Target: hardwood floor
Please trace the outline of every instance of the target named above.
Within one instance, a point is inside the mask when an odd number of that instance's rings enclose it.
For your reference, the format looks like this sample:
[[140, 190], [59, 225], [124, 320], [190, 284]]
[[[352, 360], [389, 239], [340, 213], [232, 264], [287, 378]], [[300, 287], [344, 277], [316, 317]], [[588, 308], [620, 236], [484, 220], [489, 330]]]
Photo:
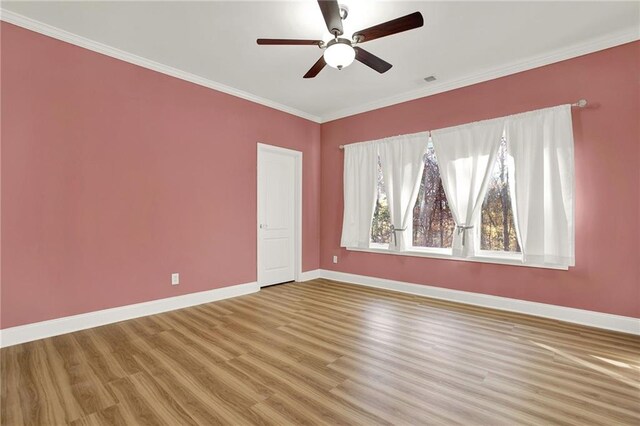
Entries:
[[1, 350], [1, 424], [80, 425], [347, 424], [436, 424], [503, 425], [528, 424], [605, 425], [640, 424], [640, 338], [522, 315], [322, 280], [298, 284], [288, 284], [263, 289], [259, 293], [9, 347]]

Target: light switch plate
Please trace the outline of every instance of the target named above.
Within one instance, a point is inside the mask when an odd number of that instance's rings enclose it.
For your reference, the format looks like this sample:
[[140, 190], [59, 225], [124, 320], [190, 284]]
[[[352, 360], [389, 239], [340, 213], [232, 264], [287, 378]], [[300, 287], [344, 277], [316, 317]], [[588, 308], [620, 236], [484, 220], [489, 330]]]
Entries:
[[172, 273], [171, 278], [171, 284], [174, 285], [178, 285], [179, 283], [179, 273]]
[[333, 263], [336, 264], [338, 263], [338, 256], [333, 256]]

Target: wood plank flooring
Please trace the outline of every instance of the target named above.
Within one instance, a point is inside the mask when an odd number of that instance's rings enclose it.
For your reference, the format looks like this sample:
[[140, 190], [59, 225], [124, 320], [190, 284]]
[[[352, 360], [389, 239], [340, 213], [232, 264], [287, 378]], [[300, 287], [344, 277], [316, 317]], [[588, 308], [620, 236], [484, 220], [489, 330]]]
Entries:
[[609, 425], [640, 424], [640, 338], [522, 315], [322, 280], [268, 287], [258, 293], [1, 349], [1, 425], [139, 425], [359, 424], [437, 425], [444, 424], [485, 425]]

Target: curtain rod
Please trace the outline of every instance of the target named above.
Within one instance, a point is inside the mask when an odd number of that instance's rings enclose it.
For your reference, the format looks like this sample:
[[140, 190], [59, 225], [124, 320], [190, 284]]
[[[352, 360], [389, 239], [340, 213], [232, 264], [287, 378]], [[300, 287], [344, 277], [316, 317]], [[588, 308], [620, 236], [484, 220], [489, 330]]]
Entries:
[[[576, 102], [571, 104], [572, 107], [582, 108], [586, 107], [588, 103], [586, 99], [581, 99]], [[344, 149], [344, 145], [339, 145], [339, 149], [342, 150]]]

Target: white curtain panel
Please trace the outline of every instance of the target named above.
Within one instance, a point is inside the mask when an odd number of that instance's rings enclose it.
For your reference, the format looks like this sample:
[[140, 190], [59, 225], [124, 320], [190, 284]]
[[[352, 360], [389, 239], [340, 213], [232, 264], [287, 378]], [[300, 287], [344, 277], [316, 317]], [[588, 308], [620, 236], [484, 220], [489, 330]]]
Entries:
[[506, 117], [505, 132], [508, 154], [514, 158], [510, 165], [510, 189], [516, 227], [525, 263], [560, 266], [575, 266], [574, 177], [574, 147], [570, 104]]
[[343, 224], [341, 242], [341, 247], [356, 248], [369, 248], [371, 227], [375, 205], [378, 173], [378, 142], [366, 142], [346, 145], [344, 149], [344, 201]]
[[431, 136], [437, 159], [443, 185], [451, 212], [457, 226], [453, 239], [453, 256], [468, 257], [475, 255], [475, 233], [472, 228], [478, 221], [487, 188], [500, 144], [504, 128], [504, 119], [495, 119], [432, 131]]
[[393, 228], [392, 239], [389, 246], [392, 251], [403, 251], [412, 245], [412, 232], [411, 228], [413, 215], [413, 209], [419, 190], [420, 182], [424, 167], [424, 157], [428, 144], [428, 133], [419, 133], [417, 134], [400, 136], [384, 139], [379, 146], [379, 152], [383, 176], [389, 207], [390, 218]]

